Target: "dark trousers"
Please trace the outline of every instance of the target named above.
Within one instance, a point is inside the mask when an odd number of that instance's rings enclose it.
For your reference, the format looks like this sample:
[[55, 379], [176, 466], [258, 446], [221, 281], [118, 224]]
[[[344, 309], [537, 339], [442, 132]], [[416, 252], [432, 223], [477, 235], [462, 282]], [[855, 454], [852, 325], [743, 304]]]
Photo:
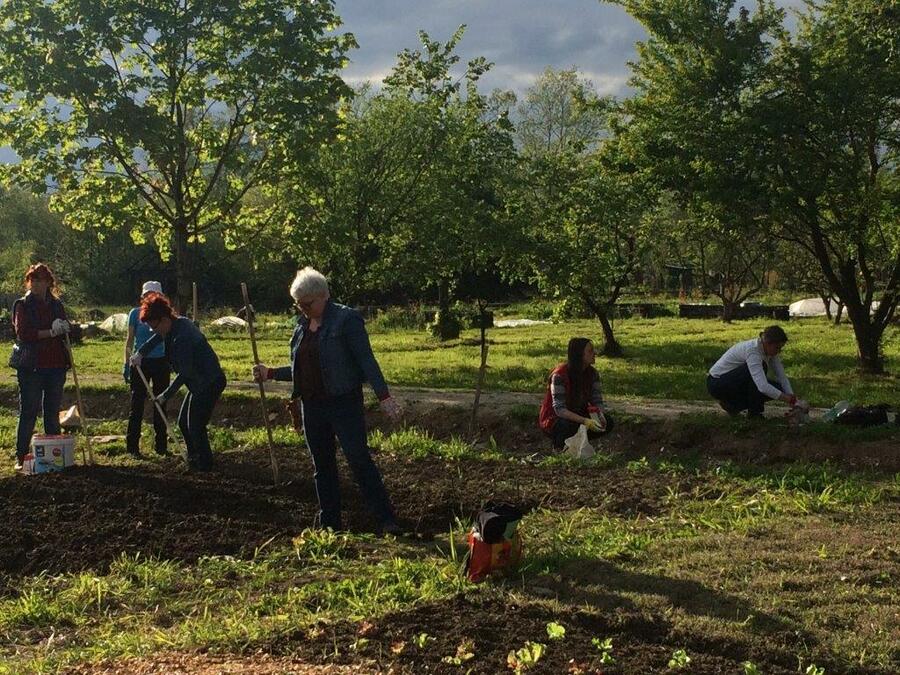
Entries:
[[380, 524], [393, 520], [394, 512], [380, 473], [371, 456], [367, 441], [362, 392], [352, 393], [303, 403], [303, 415], [304, 433], [315, 467], [314, 477], [320, 509], [319, 522], [322, 527], [341, 528], [341, 499], [336, 458], [335, 435], [340, 442], [342, 450], [354, 477], [370, 510]]
[[210, 421], [213, 409], [225, 388], [227, 379], [223, 376], [214, 381], [209, 387], [201, 391], [195, 392], [188, 391], [181, 406], [178, 419], [178, 424], [185, 442], [188, 456], [188, 463], [190, 467], [203, 470], [211, 468], [213, 460], [209, 440], [207, 427]]
[[17, 369], [20, 402], [16, 436], [16, 457], [20, 462], [29, 451], [31, 439], [39, 413], [43, 410], [44, 433], [53, 435], [60, 434], [59, 414], [66, 377], [66, 368], [43, 368], [35, 370]]
[[[133, 368], [131, 368], [130, 380], [131, 398], [131, 406], [127, 430], [126, 443], [128, 451], [132, 453], [139, 453], [139, 443], [141, 435], [141, 428], [147, 396], [147, 390], [143, 381]], [[151, 383], [154, 396], [158, 396], [170, 384], [170, 368], [166, 358], [143, 358], [141, 365], [142, 372]], [[153, 409], [153, 422], [155, 433], [155, 449], [157, 453], [164, 454], [167, 448], [167, 435], [165, 422], [154, 404]]]
[[[764, 404], [773, 399], [759, 391], [746, 364], [717, 377], [708, 374], [707, 381], [707, 389], [711, 396], [721, 402], [727, 411], [734, 414], [747, 410], [749, 416], [762, 416], [764, 409]], [[781, 391], [781, 384], [770, 380], [770, 384]], [[764, 370], [767, 370], [767, 365], [763, 364]]]
[[[580, 424], [566, 419], [557, 418], [551, 430], [551, 436], [553, 444], [556, 449], [562, 449], [565, 445], [565, 440], [577, 433]], [[606, 420], [606, 429], [600, 433], [596, 432], [588, 431], [588, 435], [589, 439], [596, 439], [611, 432], [614, 426], [614, 421], [607, 413], [603, 413]]]

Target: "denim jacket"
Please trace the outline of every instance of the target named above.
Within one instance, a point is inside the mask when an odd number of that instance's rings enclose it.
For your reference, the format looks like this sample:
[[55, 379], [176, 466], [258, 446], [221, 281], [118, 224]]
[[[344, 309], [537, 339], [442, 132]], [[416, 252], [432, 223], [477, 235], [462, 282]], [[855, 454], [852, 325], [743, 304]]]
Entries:
[[[373, 354], [362, 316], [354, 309], [329, 300], [326, 304], [319, 329], [319, 348], [323, 382], [329, 396], [337, 396], [353, 392], [361, 388], [363, 382], [369, 382], [380, 400], [389, 397], [388, 388], [378, 364]], [[274, 369], [273, 380], [294, 381], [294, 398], [299, 396], [294, 370], [296, 366], [296, 355], [304, 334], [308, 327], [308, 319], [302, 318], [293, 332], [290, 343], [291, 365]]]
[[[224, 380], [225, 376], [217, 356], [206, 338], [190, 319], [178, 316], [172, 323], [172, 328], [164, 339], [166, 356], [177, 376], [163, 394], [168, 398], [184, 385], [194, 394], [206, 391], [219, 379]], [[163, 338], [158, 333], [154, 335], [137, 350], [143, 355], [149, 353]]]

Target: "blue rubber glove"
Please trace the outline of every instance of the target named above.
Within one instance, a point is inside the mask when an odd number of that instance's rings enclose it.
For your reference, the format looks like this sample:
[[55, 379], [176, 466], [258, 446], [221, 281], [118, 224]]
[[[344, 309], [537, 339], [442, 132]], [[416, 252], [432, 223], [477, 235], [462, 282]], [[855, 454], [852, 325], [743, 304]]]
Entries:
[[131, 371], [130, 364], [126, 362], [123, 365], [123, 369], [122, 373], [125, 384], [130, 384], [131, 375]]

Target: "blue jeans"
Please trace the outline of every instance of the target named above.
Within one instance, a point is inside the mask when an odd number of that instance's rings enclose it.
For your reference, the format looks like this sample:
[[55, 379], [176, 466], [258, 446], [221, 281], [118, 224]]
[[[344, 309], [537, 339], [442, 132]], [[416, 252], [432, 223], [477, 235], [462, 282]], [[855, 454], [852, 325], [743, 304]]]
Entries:
[[189, 466], [196, 469], [207, 470], [211, 468], [213, 461], [209, 440], [207, 427], [210, 421], [213, 409], [227, 385], [224, 375], [211, 384], [208, 388], [196, 393], [189, 391], [184, 399], [179, 413], [178, 424], [185, 442]]
[[21, 461], [29, 451], [31, 439], [39, 413], [43, 408], [44, 433], [53, 435], [60, 434], [59, 413], [66, 376], [66, 368], [43, 368], [34, 370], [17, 369], [20, 405], [16, 441], [16, 457]]
[[371, 456], [367, 441], [362, 391], [351, 393], [303, 403], [303, 415], [304, 433], [315, 467], [314, 477], [320, 509], [319, 522], [322, 527], [341, 528], [341, 500], [337, 466], [335, 436], [337, 436], [348, 464], [370, 510], [380, 524], [392, 521], [394, 516], [392, 507], [380, 473]]

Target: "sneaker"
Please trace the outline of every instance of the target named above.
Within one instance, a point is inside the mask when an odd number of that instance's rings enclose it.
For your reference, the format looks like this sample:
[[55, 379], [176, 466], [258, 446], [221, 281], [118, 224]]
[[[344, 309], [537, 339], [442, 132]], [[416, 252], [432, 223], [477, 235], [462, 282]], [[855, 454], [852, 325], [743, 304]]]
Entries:
[[23, 466], [22, 461], [18, 459], [17, 458], [15, 462], [14, 469], [17, 473], [18, 472], [22, 471], [24, 467]]
[[720, 406], [729, 416], [733, 417], [737, 417], [741, 411], [735, 408], [720, 400], [717, 400]]
[[136, 459], [143, 459], [143, 455], [141, 454], [139, 450], [135, 449], [131, 450], [127, 450], [128, 454], [132, 457]]
[[167, 457], [171, 456], [172, 453], [165, 447], [161, 448], [159, 448], [155, 449], [155, 452], [158, 456]]

